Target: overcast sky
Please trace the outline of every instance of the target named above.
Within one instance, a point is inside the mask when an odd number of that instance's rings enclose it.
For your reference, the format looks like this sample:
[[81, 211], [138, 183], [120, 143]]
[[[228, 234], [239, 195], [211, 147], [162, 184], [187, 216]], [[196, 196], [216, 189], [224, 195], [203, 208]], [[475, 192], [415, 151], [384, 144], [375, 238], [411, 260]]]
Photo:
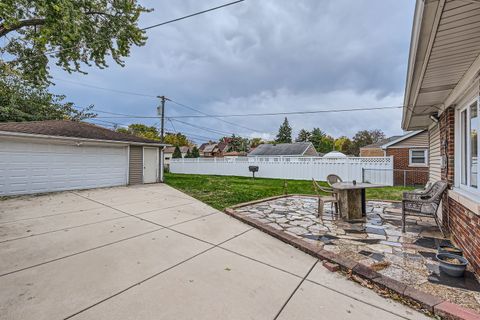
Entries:
[[[234, 114], [352, 108], [402, 105], [414, 4], [414, 0], [247, 0], [239, 4], [147, 31], [147, 45], [133, 49], [123, 68], [112, 63], [108, 69], [88, 69], [88, 75], [70, 74], [53, 68], [56, 85], [52, 91], [67, 95], [68, 100], [83, 106], [94, 104], [96, 109], [145, 116], [155, 116], [158, 99], [99, 90], [62, 80], [156, 96], [162, 95], [210, 114]], [[381, 129], [388, 135], [400, 134], [401, 109], [288, 116], [295, 136], [301, 128], [310, 129], [317, 127], [335, 137], [343, 135], [351, 136], [360, 129]], [[223, 118], [239, 126], [224, 123], [214, 118], [184, 118], [176, 119], [199, 126], [250, 137], [257, 136], [273, 138], [284, 116]], [[141, 18], [140, 26], [147, 26], [228, 2], [228, 0], [171, 0], [167, 1], [143, 1], [144, 6], [155, 9]], [[218, 134], [173, 121], [174, 128], [178, 131], [189, 133], [196, 142], [201, 142], [207, 138], [218, 139]], [[200, 115], [192, 110], [167, 102], [166, 116]], [[159, 120], [150, 119], [103, 118], [110, 115], [99, 113], [99, 120], [127, 124], [139, 122], [154, 124]], [[166, 122], [167, 131], [173, 131], [171, 122]]]

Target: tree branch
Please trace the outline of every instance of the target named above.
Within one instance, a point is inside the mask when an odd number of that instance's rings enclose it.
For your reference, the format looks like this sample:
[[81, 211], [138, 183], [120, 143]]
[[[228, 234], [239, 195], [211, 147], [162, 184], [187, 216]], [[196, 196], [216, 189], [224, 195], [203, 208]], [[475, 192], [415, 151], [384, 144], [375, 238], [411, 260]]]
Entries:
[[11, 32], [22, 28], [28, 26], [36, 26], [41, 25], [45, 23], [45, 19], [43, 18], [31, 18], [33, 19], [22, 20], [17, 23], [12, 25], [8, 27], [3, 24], [0, 25], [0, 37], [2, 37]]

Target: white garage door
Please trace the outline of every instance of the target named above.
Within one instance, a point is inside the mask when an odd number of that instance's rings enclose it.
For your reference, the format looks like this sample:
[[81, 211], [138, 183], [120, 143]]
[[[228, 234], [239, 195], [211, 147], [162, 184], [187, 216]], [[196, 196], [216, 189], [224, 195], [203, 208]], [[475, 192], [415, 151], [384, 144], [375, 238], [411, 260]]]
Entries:
[[67, 190], [123, 185], [127, 184], [128, 166], [128, 147], [92, 146], [65, 144], [29, 142], [10, 140], [2, 140], [0, 144], [0, 195], [25, 194]]

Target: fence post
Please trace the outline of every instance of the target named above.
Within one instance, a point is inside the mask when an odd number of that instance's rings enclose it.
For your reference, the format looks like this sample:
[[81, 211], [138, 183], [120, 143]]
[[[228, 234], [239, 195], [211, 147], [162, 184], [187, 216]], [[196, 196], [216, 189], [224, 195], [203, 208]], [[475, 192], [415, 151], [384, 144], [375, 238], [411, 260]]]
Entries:
[[362, 183], [366, 182], [365, 181], [365, 168], [362, 167], [361, 170], [362, 168]]
[[406, 170], [402, 171], [404, 172], [404, 187], [406, 187], [406, 175], [407, 171]]

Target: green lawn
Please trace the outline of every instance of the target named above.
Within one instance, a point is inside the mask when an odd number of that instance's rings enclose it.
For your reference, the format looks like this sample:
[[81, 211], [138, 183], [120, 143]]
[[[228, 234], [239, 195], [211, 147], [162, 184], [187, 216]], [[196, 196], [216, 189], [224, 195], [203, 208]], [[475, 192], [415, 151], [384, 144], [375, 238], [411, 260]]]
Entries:
[[[218, 176], [206, 175], [193, 175], [165, 173], [165, 182], [169, 185], [186, 193], [199, 200], [208, 204], [217, 209], [222, 210], [230, 206], [241, 203], [258, 199], [284, 194], [284, 179], [272, 179], [256, 178], [255, 180], [245, 177]], [[383, 188], [367, 189], [367, 199], [400, 200], [403, 191], [414, 189], [412, 187], [385, 187]], [[288, 194], [314, 194], [311, 181], [287, 180], [288, 190]]]

